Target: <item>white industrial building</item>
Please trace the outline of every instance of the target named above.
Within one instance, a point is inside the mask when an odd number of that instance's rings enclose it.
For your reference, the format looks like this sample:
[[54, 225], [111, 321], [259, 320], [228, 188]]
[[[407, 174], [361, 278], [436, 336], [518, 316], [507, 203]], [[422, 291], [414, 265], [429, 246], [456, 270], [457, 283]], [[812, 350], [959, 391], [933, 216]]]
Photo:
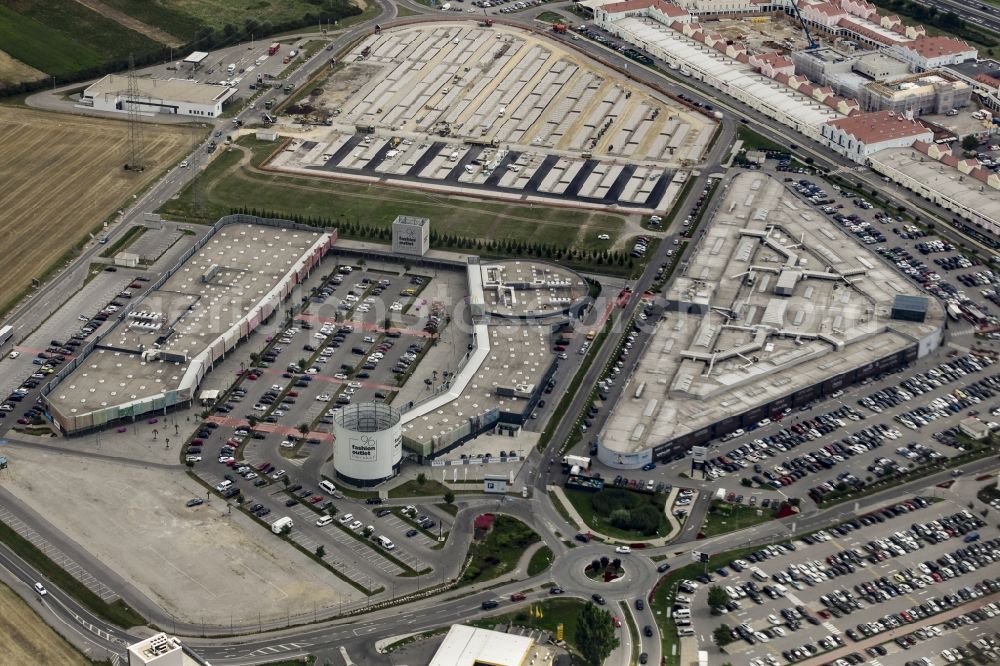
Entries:
[[649, 54], [663, 60], [683, 73], [702, 81], [795, 130], [814, 139], [819, 139], [819, 126], [828, 121], [843, 117], [841, 113], [820, 101], [805, 95], [776, 80], [770, 79], [756, 72], [752, 65], [730, 57], [709, 46], [648, 18], [629, 17], [601, 26], [622, 38], [645, 49]]
[[1000, 185], [1000, 175], [979, 169], [965, 173], [959, 170], [959, 160], [945, 156], [938, 158], [927, 155], [924, 151], [938, 149], [935, 144], [918, 144], [913, 147], [886, 149], [873, 154], [867, 159], [870, 168], [908, 189], [990, 233], [1000, 235], [1000, 197], [997, 190]]
[[452, 626], [428, 666], [526, 666], [530, 663], [542, 664], [551, 663], [551, 659], [540, 658], [532, 661], [533, 651], [542, 650], [549, 654], [546, 648], [536, 648], [534, 640], [529, 637], [511, 634], [457, 624]]
[[934, 137], [933, 132], [922, 124], [892, 111], [882, 111], [873, 113], [859, 114], [825, 123], [821, 127], [822, 142], [838, 153], [856, 162], [865, 163], [868, 156], [875, 152], [889, 148], [908, 147], [919, 141], [930, 142]]
[[161, 633], [155, 635], [131, 645], [127, 648], [128, 660], [128, 666], [194, 666], [198, 664], [196, 660], [184, 653], [182, 643], [178, 638]]
[[[137, 78], [136, 82], [138, 90], [138, 97], [132, 102], [140, 113], [153, 114], [163, 113], [167, 114], [214, 118], [220, 116], [225, 105], [236, 92], [236, 88], [202, 83], [183, 79]], [[128, 76], [109, 74], [82, 92], [82, 102], [97, 110], [128, 113]]]

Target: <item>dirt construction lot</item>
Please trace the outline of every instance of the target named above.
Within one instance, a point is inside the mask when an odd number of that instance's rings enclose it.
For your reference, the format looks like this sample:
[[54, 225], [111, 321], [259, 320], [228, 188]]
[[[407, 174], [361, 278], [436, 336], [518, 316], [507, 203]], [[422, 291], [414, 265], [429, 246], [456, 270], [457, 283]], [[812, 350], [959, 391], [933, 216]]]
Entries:
[[149, 469], [142, 466], [58, 455], [25, 447], [8, 447], [7, 456], [15, 475], [5, 487], [68, 536], [180, 621], [221, 625], [262, 622], [335, 606], [360, 597], [360, 593], [272, 534], [266, 526], [254, 525], [250, 518], [234, 509], [228, 517], [225, 503], [216, 495], [209, 504], [187, 509], [184, 502], [193, 497], [205, 498], [205, 490], [181, 469]]
[[0, 167], [0, 209], [4, 212], [0, 220], [3, 242], [0, 246], [0, 261], [6, 278], [0, 286], [0, 311], [37, 276], [121, 205], [128, 195], [151, 181], [189, 149], [191, 140], [190, 129], [170, 126], [144, 125], [143, 132], [147, 168], [143, 173], [123, 172], [127, 154], [127, 127], [124, 121], [86, 118], [11, 107], [0, 107], [0, 145], [4, 145], [4, 158]]
[[88, 663], [75, 649], [54, 631], [18, 596], [8, 586], [0, 584], [0, 633], [3, 637], [3, 649], [0, 655], [0, 664], [60, 664], [70, 666], [83, 665]]

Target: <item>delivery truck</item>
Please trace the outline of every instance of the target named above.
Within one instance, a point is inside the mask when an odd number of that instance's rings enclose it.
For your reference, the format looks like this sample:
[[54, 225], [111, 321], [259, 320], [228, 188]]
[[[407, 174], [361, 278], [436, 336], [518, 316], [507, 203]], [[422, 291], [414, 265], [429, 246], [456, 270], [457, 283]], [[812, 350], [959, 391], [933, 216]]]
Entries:
[[570, 468], [574, 466], [578, 466], [584, 470], [589, 470], [591, 465], [591, 459], [587, 457], [571, 455], [563, 456], [562, 463], [565, 468]]

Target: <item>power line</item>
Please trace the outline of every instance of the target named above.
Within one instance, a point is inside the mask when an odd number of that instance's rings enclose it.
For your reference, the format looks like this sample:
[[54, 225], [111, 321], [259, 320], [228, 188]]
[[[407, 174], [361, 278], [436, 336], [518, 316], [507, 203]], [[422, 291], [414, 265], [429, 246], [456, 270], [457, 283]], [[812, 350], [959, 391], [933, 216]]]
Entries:
[[125, 104], [128, 116], [128, 125], [129, 155], [126, 168], [135, 171], [141, 171], [145, 168], [143, 150], [142, 124], [139, 112], [140, 92], [135, 70], [134, 56], [130, 54]]

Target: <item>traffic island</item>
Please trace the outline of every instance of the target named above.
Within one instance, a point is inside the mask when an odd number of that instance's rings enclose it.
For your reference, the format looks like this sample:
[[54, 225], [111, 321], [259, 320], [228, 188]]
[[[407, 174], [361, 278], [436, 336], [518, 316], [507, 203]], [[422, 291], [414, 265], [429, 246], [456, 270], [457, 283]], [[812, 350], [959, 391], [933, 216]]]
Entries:
[[625, 569], [622, 565], [620, 559], [616, 558], [612, 560], [607, 557], [603, 557], [595, 559], [585, 567], [585, 574], [589, 580], [608, 583], [619, 580], [625, 576]]

